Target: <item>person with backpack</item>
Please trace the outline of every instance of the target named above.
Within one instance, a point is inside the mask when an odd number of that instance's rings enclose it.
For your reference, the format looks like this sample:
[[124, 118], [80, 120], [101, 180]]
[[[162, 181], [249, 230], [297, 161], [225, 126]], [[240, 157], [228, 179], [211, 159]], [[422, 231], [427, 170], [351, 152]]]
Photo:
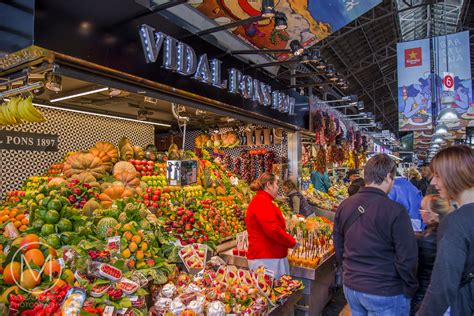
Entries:
[[337, 210], [334, 227], [334, 241], [337, 263], [343, 267], [342, 279], [344, 292], [353, 316], [364, 315], [409, 315], [411, 298], [415, 293], [418, 286], [417, 275], [418, 248], [408, 213], [402, 205], [388, 198], [387, 194], [393, 185], [396, 171], [395, 162], [387, 155], [383, 154], [375, 156], [368, 160], [364, 170], [365, 187], [361, 188], [358, 193], [343, 201]]

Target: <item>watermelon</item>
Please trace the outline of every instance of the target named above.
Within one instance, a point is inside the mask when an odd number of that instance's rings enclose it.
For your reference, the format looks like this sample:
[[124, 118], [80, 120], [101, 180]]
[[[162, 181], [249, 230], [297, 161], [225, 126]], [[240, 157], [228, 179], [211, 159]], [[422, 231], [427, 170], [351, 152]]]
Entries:
[[103, 217], [97, 224], [96, 231], [96, 235], [99, 237], [104, 238], [108, 236], [108, 232], [109, 228], [113, 228], [118, 224], [117, 220], [111, 217]]
[[60, 233], [61, 232], [68, 232], [73, 230], [73, 225], [69, 219], [63, 218], [62, 218], [56, 225]]

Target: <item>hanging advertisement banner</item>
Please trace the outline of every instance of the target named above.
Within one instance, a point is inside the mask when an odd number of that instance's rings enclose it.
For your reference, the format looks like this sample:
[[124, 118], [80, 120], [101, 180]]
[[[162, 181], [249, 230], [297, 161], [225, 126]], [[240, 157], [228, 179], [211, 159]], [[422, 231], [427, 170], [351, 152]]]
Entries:
[[414, 41], [401, 43], [397, 43], [398, 89], [399, 130], [404, 131], [427, 130], [432, 128], [432, 99], [431, 74], [430, 43], [428, 39]]
[[[436, 85], [436, 101], [437, 113], [447, 107], [451, 107], [457, 110], [461, 118], [461, 122], [455, 128], [468, 126], [470, 120], [474, 120], [474, 108], [472, 88], [470, 48], [469, 31], [432, 38], [433, 55], [435, 68]], [[445, 77], [445, 73], [451, 73], [452, 78], [452, 82], [448, 82]], [[447, 87], [451, 83], [452, 87]]]

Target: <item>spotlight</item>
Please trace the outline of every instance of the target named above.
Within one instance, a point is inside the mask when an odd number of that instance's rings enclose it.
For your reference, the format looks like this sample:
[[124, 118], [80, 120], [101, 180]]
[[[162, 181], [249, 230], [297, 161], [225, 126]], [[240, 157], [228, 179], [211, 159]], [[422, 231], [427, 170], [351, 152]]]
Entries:
[[45, 85], [47, 89], [56, 92], [60, 92], [62, 89], [62, 80], [61, 76], [58, 75], [53, 72], [50, 72], [46, 74], [46, 83]]
[[275, 29], [278, 30], [283, 30], [287, 29], [288, 25], [287, 24], [287, 20], [286, 15], [282, 12], [276, 12], [275, 17]]
[[339, 79], [336, 76], [336, 71], [334, 65], [330, 64], [328, 64], [326, 72], [327, 72], [328, 76], [334, 77], [336, 79], [334, 80], [332, 81], [336, 81]]
[[308, 61], [315, 62], [319, 62], [321, 59], [321, 54], [319, 49], [315, 48], [314, 48], [310, 50], [308, 54], [305, 54], [306, 57], [307, 55]]
[[138, 110], [137, 120], [142, 121], [146, 121], [147, 119], [147, 111], [145, 110]]
[[293, 54], [297, 56], [303, 54], [304, 50], [303, 46], [302, 46], [298, 40], [292, 40], [290, 43], [290, 48]]
[[325, 61], [323, 60], [321, 60], [316, 67], [318, 70], [322, 70], [326, 69], [327, 65]]
[[275, 16], [275, 12], [274, 7], [275, 7], [274, 2], [273, 0], [262, 0], [262, 5], [261, 14], [262, 16], [267, 18], [271, 18]]

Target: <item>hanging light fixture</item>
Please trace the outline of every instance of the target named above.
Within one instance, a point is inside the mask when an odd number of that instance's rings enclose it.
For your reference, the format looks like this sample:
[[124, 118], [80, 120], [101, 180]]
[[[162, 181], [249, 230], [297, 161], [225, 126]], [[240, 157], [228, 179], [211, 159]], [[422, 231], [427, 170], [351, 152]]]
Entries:
[[434, 137], [433, 135], [432, 142], [435, 143], [440, 144], [444, 142], [444, 140], [443, 136], [439, 135], [435, 135]]
[[338, 79], [337, 75], [336, 77], [336, 72], [335, 68], [333, 64], [328, 64], [327, 67], [326, 72], [328, 76], [333, 77], [335, 77], [330, 79], [334, 79], [334, 78], [336, 79], [331, 81], [337, 81]]
[[434, 134], [437, 135], [444, 135], [448, 134], [448, 128], [445, 124], [441, 123], [439, 124], [437, 124], [434, 130]]
[[61, 76], [57, 74], [53, 71], [47, 73], [45, 78], [46, 80], [46, 82], [45, 87], [49, 90], [55, 92], [60, 92], [62, 89], [62, 80]]
[[438, 113], [437, 121], [440, 122], [455, 122], [460, 120], [458, 112], [454, 109], [450, 107], [448, 107], [440, 111], [439, 115]]
[[273, 0], [262, 0], [262, 6], [261, 13], [262, 17], [271, 18], [275, 16], [275, 12], [274, 7], [275, 7], [274, 2]]
[[297, 56], [299, 56], [304, 53], [304, 49], [303, 47], [298, 40], [292, 40], [290, 43], [290, 48], [293, 54]]
[[275, 27], [273, 27], [277, 30], [283, 30], [287, 29], [288, 25], [287, 24], [287, 19], [286, 15], [282, 12], [276, 12], [275, 15]]
[[319, 49], [315, 48], [314, 48], [310, 50], [308, 54], [309, 58], [312, 62], [319, 62], [321, 59], [321, 53]]
[[318, 70], [322, 70], [326, 69], [327, 65], [325, 61], [323, 60], [321, 60], [316, 67]]

